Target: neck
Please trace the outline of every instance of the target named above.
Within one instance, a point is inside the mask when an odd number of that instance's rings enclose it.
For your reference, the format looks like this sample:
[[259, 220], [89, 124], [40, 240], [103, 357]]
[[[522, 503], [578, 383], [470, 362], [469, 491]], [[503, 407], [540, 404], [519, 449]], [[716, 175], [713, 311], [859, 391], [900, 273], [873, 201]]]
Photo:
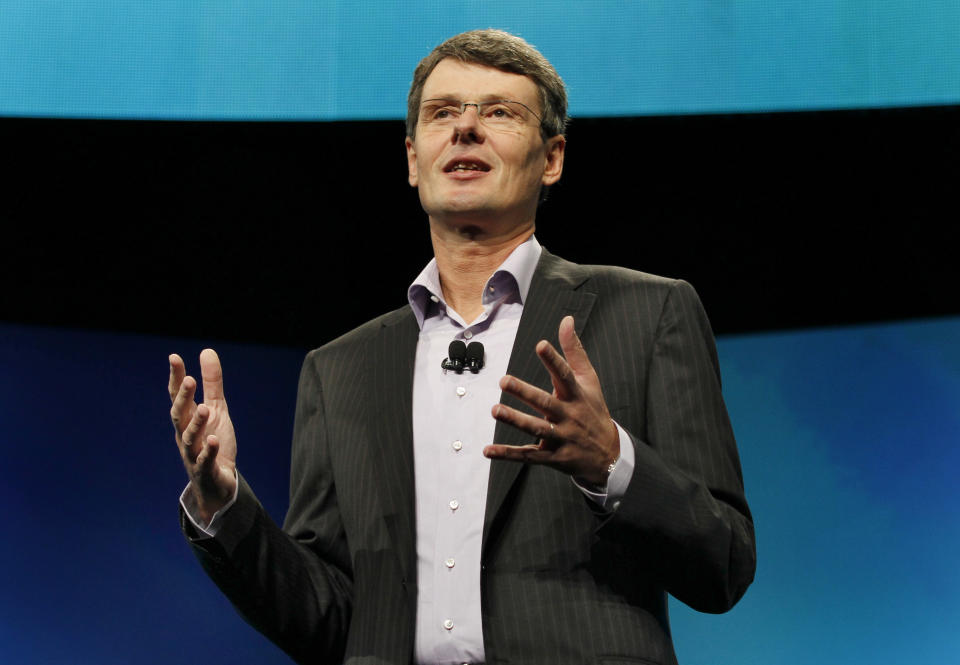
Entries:
[[517, 247], [528, 239], [535, 232], [532, 220], [529, 225], [498, 234], [483, 233], [474, 227], [451, 231], [431, 223], [431, 237], [444, 298], [448, 306], [455, 311], [469, 324], [483, 312], [482, 296], [484, 286], [495, 270]]

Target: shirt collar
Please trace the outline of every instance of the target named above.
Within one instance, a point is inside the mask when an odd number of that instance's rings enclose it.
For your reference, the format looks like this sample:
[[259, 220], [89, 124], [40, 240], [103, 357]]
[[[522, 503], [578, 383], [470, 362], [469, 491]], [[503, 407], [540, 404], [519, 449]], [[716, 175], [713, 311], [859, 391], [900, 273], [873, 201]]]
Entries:
[[[483, 304], [514, 294], [517, 296], [521, 305], [525, 303], [535, 269], [543, 249], [532, 234], [529, 239], [514, 249], [488, 280], [484, 286]], [[421, 328], [434, 303], [441, 303], [445, 306], [436, 259], [433, 257], [408, 288], [408, 301]]]

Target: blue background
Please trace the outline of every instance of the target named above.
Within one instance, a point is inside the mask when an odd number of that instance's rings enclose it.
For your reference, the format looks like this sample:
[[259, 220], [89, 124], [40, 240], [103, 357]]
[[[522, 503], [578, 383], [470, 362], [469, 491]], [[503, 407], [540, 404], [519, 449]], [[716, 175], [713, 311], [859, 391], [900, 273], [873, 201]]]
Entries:
[[[679, 660], [687, 665], [911, 662], [950, 663], [960, 652], [960, 576], [956, 558], [960, 543], [955, 474], [960, 465], [960, 317], [842, 328], [723, 337], [718, 340], [725, 396], [739, 442], [748, 498], [755, 517], [759, 559], [756, 580], [739, 605], [726, 615], [701, 615], [674, 601], [670, 607]], [[197, 564], [178, 530], [176, 499], [186, 481], [168, 420], [166, 355], [179, 350], [194, 370], [201, 342], [0, 324], [0, 420], [4, 546], [0, 553], [0, 663], [284, 663], [287, 657], [242, 622]], [[239, 465], [276, 521], [285, 513], [295, 386], [304, 350], [206, 342], [217, 347], [224, 363], [227, 394], [239, 436]]]
[[268, 0], [160, 0], [146, 4], [119, 0], [0, 0], [0, 115], [27, 116], [188, 119], [286, 119], [313, 120], [402, 118], [412, 69], [431, 47], [461, 30], [492, 26], [516, 32], [541, 49], [568, 83], [573, 116], [597, 116], [852, 108], [960, 103], [960, 4], [952, 0], [883, 0], [805, 0], [710, 2], [687, 0], [517, 2], [494, 0], [464, 5], [426, 0], [417, 3]]

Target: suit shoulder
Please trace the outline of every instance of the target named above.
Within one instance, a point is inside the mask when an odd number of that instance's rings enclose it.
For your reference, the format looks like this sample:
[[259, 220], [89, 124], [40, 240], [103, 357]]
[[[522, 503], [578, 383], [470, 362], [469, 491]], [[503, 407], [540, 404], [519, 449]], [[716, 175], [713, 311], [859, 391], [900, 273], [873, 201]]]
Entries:
[[615, 297], [619, 294], [626, 298], [638, 298], [653, 304], [662, 312], [666, 310], [678, 311], [684, 316], [703, 320], [703, 325], [709, 326], [701, 299], [693, 286], [685, 280], [670, 278], [616, 266], [583, 266], [593, 272], [590, 281], [593, 290]]
[[543, 277], [548, 280], [559, 280], [575, 290], [580, 288], [608, 295], [623, 294], [631, 294], [649, 301], [664, 302], [672, 297], [678, 296], [683, 300], [699, 301], [696, 291], [689, 283], [681, 279], [674, 279], [619, 266], [577, 264], [545, 252], [540, 265]]
[[395, 326], [408, 325], [416, 326], [416, 321], [409, 304], [379, 316], [366, 322], [346, 333], [309, 352], [307, 357], [308, 361], [312, 359], [316, 360], [333, 355], [348, 354], [360, 352], [380, 334], [383, 329]]
[[592, 280], [606, 284], [628, 286], [636, 286], [661, 290], [669, 290], [675, 288], [677, 284], [683, 282], [683, 280], [674, 279], [619, 266], [601, 265], [583, 265], [582, 268], [588, 273]]
[[692, 296], [696, 298], [696, 292], [692, 285], [685, 280], [666, 277], [619, 266], [601, 265], [585, 265], [577, 267], [582, 268], [594, 289], [609, 291], [621, 290], [642, 291], [650, 296], [658, 298], [668, 298], [673, 293], [679, 292], [684, 297]]
[[604, 284], [626, 286], [634, 285], [667, 290], [674, 288], [677, 283], [682, 281], [623, 267], [610, 265], [600, 265], [578, 264], [549, 253], [544, 250], [539, 266], [539, 270], [546, 279], [557, 279], [570, 282], [572, 286], [578, 286], [589, 280]]

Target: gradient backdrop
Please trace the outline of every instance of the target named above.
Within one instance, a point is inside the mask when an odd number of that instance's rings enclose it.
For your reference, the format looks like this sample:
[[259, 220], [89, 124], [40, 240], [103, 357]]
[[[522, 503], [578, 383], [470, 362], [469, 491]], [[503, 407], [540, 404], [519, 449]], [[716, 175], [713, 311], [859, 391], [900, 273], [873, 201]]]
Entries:
[[[684, 664], [952, 663], [960, 653], [959, 493], [954, 479], [960, 466], [960, 285], [950, 246], [927, 230], [954, 217], [960, 83], [960, 5], [953, 2], [685, 2], [419, 3], [414, 10], [385, 2], [157, 2], [138, 8], [117, 1], [0, 2], [0, 127], [12, 169], [0, 209], [6, 239], [0, 331], [0, 663], [284, 663], [285, 656], [242, 622], [197, 565], [177, 529], [175, 500], [185, 481], [167, 420], [166, 354], [177, 350], [194, 369], [199, 349], [214, 344], [225, 364], [227, 392], [240, 439], [239, 465], [274, 518], [283, 519], [297, 373], [304, 351], [401, 302], [404, 288], [429, 255], [414, 194], [405, 191], [399, 149], [409, 72], [433, 44], [462, 29], [495, 26], [517, 32], [542, 49], [568, 82], [574, 121], [566, 182], [544, 209], [543, 241], [555, 252], [582, 262], [615, 262], [694, 281], [716, 323], [724, 384], [757, 527], [759, 564], [755, 583], [732, 613], [711, 617], [671, 604], [677, 653]], [[380, 226], [391, 209], [342, 200], [381, 163], [398, 188], [384, 192], [423, 235]], [[637, 218], [616, 220], [588, 244], [567, 202], [585, 200], [607, 212], [635, 196], [630, 184], [647, 184]], [[299, 253], [322, 233], [329, 242], [311, 261]], [[885, 237], [875, 221], [893, 209], [898, 228]], [[611, 144], [630, 152], [605, 173]], [[315, 218], [311, 232], [285, 224], [307, 214]], [[689, 236], [703, 239], [694, 249], [676, 249]]]

